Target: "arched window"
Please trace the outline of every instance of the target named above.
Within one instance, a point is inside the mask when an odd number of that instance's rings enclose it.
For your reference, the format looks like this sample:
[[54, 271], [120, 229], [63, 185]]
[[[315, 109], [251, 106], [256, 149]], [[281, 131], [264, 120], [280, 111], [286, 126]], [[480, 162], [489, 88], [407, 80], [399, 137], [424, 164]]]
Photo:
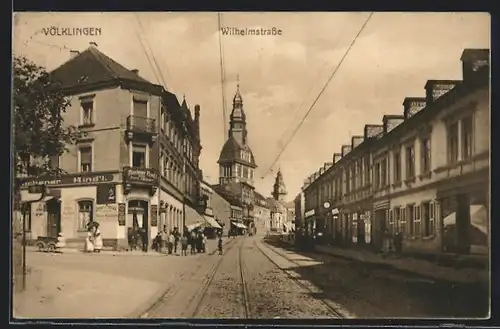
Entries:
[[78, 202], [78, 229], [81, 230], [86, 230], [88, 224], [94, 221], [93, 212], [93, 201], [91, 200], [83, 200]]

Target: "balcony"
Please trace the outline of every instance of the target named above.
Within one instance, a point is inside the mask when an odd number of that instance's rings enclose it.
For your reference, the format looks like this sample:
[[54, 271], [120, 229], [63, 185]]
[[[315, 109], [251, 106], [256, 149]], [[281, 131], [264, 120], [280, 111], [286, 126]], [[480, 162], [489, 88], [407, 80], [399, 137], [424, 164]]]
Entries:
[[144, 187], [149, 189], [151, 195], [154, 195], [156, 191], [158, 186], [159, 174], [157, 170], [152, 168], [130, 167], [123, 167], [123, 173], [124, 191], [126, 195], [135, 187]]
[[128, 140], [139, 140], [148, 142], [152, 143], [157, 140], [157, 133], [156, 120], [152, 118], [148, 118], [131, 115], [127, 116], [126, 129], [126, 136]]

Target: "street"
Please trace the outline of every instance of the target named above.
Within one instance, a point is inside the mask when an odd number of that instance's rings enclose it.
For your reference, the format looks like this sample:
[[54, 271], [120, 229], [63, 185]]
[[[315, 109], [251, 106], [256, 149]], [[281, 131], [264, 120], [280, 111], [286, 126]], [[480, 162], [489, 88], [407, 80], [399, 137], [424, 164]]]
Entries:
[[[250, 237], [238, 237], [226, 240], [223, 255], [211, 252], [187, 257], [160, 256], [153, 253], [142, 256], [101, 254], [95, 255], [72, 253], [61, 255], [31, 252], [28, 258], [30, 266], [47, 270], [72, 271], [82, 271], [83, 275], [67, 274], [71, 281], [67, 283], [59, 282], [56, 289], [64, 292], [59, 295], [51, 293], [21, 307], [23, 317], [110, 317], [151, 318], [331, 318], [432, 317], [444, 318], [457, 317], [478, 317], [486, 315], [488, 304], [487, 291], [479, 287], [446, 283], [381, 267], [320, 254], [298, 253], [272, 241], [263, 241], [260, 236]], [[49, 289], [44, 280], [43, 289]], [[99, 300], [98, 305], [93, 305], [95, 300]]]

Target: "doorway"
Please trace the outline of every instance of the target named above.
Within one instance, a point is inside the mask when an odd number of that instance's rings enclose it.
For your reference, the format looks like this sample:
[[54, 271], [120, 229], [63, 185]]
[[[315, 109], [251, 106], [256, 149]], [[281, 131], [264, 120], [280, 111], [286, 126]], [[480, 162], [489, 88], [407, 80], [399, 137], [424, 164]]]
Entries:
[[54, 198], [46, 202], [47, 210], [47, 237], [57, 237], [61, 230], [61, 202], [57, 199]]
[[149, 204], [147, 201], [139, 200], [130, 200], [128, 203], [127, 225], [128, 227], [128, 240], [129, 244], [132, 249], [139, 248], [143, 250], [143, 251], [147, 251], [149, 243], [149, 224], [148, 220], [149, 208]]

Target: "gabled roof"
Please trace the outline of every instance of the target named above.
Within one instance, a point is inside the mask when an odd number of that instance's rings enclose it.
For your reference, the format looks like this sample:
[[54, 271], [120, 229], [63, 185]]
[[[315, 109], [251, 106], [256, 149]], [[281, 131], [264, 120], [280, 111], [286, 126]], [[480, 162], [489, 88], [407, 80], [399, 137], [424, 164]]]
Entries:
[[227, 189], [223, 186], [216, 184], [218, 185], [212, 185], [213, 190], [229, 203], [235, 206], [242, 207], [242, 203], [238, 196], [233, 193]]
[[74, 86], [84, 83], [89, 84], [100, 82], [115, 81], [129, 81], [154, 85], [154, 84], [141, 77], [136, 73], [128, 69], [101, 52], [96, 48], [91, 46], [81, 53], [72, 58], [55, 69], [50, 74], [52, 79], [62, 84], [62, 88]]

